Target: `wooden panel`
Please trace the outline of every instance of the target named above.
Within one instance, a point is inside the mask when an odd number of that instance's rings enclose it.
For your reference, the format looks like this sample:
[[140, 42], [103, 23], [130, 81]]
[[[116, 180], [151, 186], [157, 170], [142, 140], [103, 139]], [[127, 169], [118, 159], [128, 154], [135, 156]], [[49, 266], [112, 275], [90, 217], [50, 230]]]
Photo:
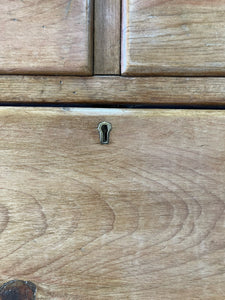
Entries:
[[169, 1], [153, 0], [123, 0], [122, 51], [122, 73], [125, 75], [186, 75], [225, 75], [225, 22], [224, 18], [225, 10], [225, 0], [191, 0], [173, 0]]
[[[1, 261], [0, 284], [12, 279], [31, 280], [37, 287], [37, 299], [103, 299], [157, 299], [200, 299], [204, 300], [223, 299], [225, 292], [224, 280], [225, 242], [225, 185], [225, 111], [219, 111], [83, 109], [0, 108], [0, 175], [0, 225]], [[112, 123], [111, 141], [109, 145], [100, 145], [97, 126], [100, 121], [107, 121]]]
[[1, 15], [0, 26], [1, 30], [0, 41], [0, 73], [15, 74], [61, 74], [88, 75], [92, 73], [92, 0], [82, 1], [84, 0], [69, 0], [39, 1], [33, 0], [31, 1], [1, 1], [0, 6]]
[[55, 103], [86, 104], [113, 105], [117, 104], [126, 105], [145, 105], [166, 106], [170, 105], [197, 106], [206, 106], [225, 107], [225, 78], [205, 78], [153, 77], [140, 78], [121, 77], [117, 76], [113, 77], [110, 76], [100, 77], [95, 76], [91, 77], [63, 77], [53, 76], [49, 77], [27, 76], [0, 76], [0, 104], [6, 103], [10, 104], [15, 103]]
[[97, 74], [112, 74], [110, 75], [120, 74], [120, 18], [120, 10], [121, 0], [95, 0], [95, 31], [94, 46], [95, 44], [94, 53], [94, 73]]

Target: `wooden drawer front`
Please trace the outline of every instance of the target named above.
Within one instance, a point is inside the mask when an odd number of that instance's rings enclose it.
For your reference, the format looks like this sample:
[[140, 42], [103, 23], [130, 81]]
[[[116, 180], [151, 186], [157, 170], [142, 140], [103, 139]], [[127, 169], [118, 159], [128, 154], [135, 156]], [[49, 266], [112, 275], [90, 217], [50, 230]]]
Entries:
[[129, 75], [200, 75], [225, 75], [225, 33], [224, 29], [225, 25], [224, 15], [225, 11], [225, 2], [221, 0], [210, 1], [206, 0], [195, 1], [185, 0], [174, 0], [170, 1], [152, 0], [123, 0], [123, 24], [122, 33], [123, 37], [122, 46], [122, 73]]
[[47, 1], [42, 0], [40, 1], [30, 0], [32, 1], [1, 1], [0, 6], [1, 17], [0, 22], [1, 33], [0, 36], [0, 72], [11, 74], [65, 74], [86, 75], [91, 74], [92, 70], [92, 46], [91, 28], [92, 18], [92, 0], [82, 1], [84, 0], [66, 1], [61, 0]]
[[[34, 282], [38, 286], [37, 299], [144, 299], [223, 299], [225, 292], [224, 280], [225, 240], [225, 185], [225, 111], [148, 110], [31, 108], [0, 108], [0, 115], [0, 226], [1, 260], [0, 283], [17, 278]], [[112, 122], [110, 145], [100, 145], [97, 127], [100, 121]]]

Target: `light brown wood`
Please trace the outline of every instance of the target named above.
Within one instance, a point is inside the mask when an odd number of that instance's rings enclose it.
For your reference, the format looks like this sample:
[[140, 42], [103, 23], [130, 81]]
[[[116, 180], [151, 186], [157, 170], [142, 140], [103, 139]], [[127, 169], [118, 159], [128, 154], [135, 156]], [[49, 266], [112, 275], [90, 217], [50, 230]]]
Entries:
[[123, 0], [122, 50], [122, 74], [127, 75], [182, 75], [186, 76], [191, 75], [225, 75], [225, 21], [224, 17], [225, 11], [225, 0], [174, 0], [170, 1], [158, 0]]
[[120, 13], [121, 0], [95, 0], [95, 17], [94, 52], [94, 73], [99, 75], [104, 75], [108, 74], [113, 75], [120, 74], [120, 18], [121, 20]]
[[0, 26], [1, 30], [0, 41], [0, 73], [5, 74], [51, 74], [55, 75], [59, 74], [88, 75], [92, 73], [92, 10], [93, 0], [73, 0], [35, 1], [37, 0], [28, 1], [1, 1], [0, 6], [1, 15]]
[[[0, 175], [0, 241], [1, 247], [0, 260], [1, 264], [0, 284], [12, 279], [30, 280], [37, 285], [37, 299], [78, 299], [82, 300], [131, 299], [169, 299], [223, 300], [225, 292], [225, 274], [224, 270], [225, 252], [225, 185], [225, 111], [158, 110], [79, 109], [74, 108], [0, 108]], [[100, 121], [107, 121], [112, 123], [111, 141], [109, 145], [100, 145], [97, 126]]]
[[166, 106], [171, 105], [194, 106], [225, 106], [225, 78], [196, 78], [162, 77], [136, 78], [113, 76], [74, 77], [54, 76], [50, 77], [28, 76], [0, 76], [0, 103], [6, 103], [10, 104], [15, 103], [41, 103], [39, 104], [51, 103], [90, 104], [113, 105], [117, 104], [126, 105], [145, 105]]

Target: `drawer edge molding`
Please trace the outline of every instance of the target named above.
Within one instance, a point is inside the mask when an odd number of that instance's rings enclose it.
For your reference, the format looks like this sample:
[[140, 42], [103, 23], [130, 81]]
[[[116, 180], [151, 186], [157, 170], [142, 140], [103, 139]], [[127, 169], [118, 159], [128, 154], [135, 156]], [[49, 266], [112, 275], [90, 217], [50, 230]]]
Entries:
[[72, 76], [11, 76], [0, 76], [0, 105], [7, 104], [36, 104], [59, 104], [112, 105], [131, 105], [168, 106], [192, 106], [211, 107], [209, 106], [221, 107], [225, 106], [225, 77], [203, 77], [199, 78], [193, 77], [131, 77], [109, 76], [78, 77]]

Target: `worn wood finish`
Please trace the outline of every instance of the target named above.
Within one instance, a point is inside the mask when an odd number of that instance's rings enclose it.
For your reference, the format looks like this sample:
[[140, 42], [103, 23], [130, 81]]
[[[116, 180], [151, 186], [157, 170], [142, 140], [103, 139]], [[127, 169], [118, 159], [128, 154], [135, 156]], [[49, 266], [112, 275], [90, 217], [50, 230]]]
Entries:
[[60, 77], [56, 76], [52, 77], [26, 76], [0, 76], [0, 104], [5, 103], [41, 103], [39, 104], [51, 103], [90, 104], [109, 105], [122, 104], [126, 105], [135, 104], [167, 106], [169, 105], [198, 106], [225, 106], [225, 78], [184, 78], [174, 77], [135, 78], [114, 76], [75, 77]]
[[36, 291], [36, 287], [32, 282], [26, 281], [17, 280], [13, 280], [11, 281], [6, 283], [2, 286], [0, 288], [0, 300], [35, 300]]
[[95, 0], [95, 22], [94, 49], [94, 73], [104, 75], [108, 74], [113, 75], [120, 74], [120, 14], [120, 10], [121, 0]]
[[184, 0], [174, 0], [170, 1], [154, 0], [123, 0], [122, 59], [122, 73], [125, 75], [182, 75], [186, 76], [191, 75], [225, 75], [225, 22], [224, 18], [225, 10], [225, 0], [200, 0], [196, 1]]
[[82, 1], [84, 0], [69, 0], [39, 1], [33, 0], [31, 1], [1, 1], [0, 6], [1, 15], [0, 26], [1, 30], [0, 41], [0, 73], [19, 74], [62, 74], [87, 75], [92, 74], [92, 0]]
[[[157, 110], [137, 110], [57, 108], [0, 108], [0, 175], [0, 238], [1, 248], [0, 259], [1, 265], [0, 284], [14, 278], [19, 278], [32, 281], [37, 285], [37, 299], [99, 299], [155, 299], [186, 299], [223, 300], [225, 292], [225, 274], [224, 270], [225, 252], [225, 185], [225, 111]], [[97, 126], [100, 121], [107, 121], [112, 124], [111, 141], [109, 145], [100, 145]]]

